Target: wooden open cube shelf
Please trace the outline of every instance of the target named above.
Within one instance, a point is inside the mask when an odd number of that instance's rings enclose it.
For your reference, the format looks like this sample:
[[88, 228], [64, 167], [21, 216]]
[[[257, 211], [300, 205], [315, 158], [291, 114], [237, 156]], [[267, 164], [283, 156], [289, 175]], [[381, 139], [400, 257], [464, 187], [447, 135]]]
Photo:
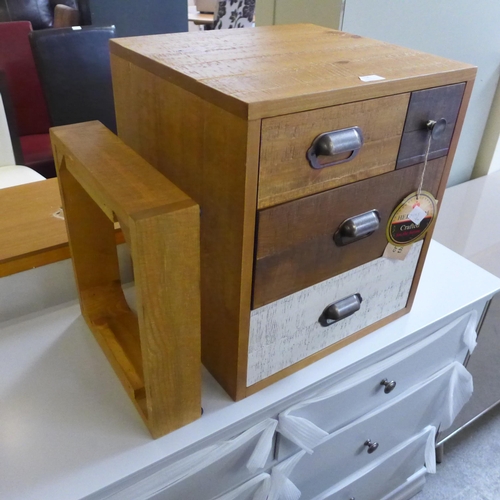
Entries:
[[[51, 134], [74, 269], [83, 316], [126, 390], [154, 437], [159, 437], [196, 419], [201, 415], [199, 257], [199, 206], [123, 143], [99, 122], [89, 123], [51, 129]], [[134, 268], [137, 302], [137, 316], [129, 307], [122, 291], [116, 247], [114, 224], [119, 222], [131, 251]]]

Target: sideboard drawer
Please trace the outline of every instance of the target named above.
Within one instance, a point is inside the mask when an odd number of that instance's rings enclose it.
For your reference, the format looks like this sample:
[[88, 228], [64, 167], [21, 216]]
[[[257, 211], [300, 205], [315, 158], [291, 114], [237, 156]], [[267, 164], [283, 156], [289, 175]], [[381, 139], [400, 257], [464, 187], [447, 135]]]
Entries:
[[[410, 93], [397, 95], [269, 118], [262, 120], [258, 205], [259, 209], [271, 206], [394, 170], [407, 111]], [[337, 156], [318, 156], [319, 166], [326, 165], [321, 168], [314, 168], [306, 156], [316, 138], [325, 133], [343, 131], [357, 126], [363, 139], [358, 154], [351, 154], [355, 151], [350, 149], [350, 140], [345, 140], [345, 151]], [[344, 142], [342, 137], [337, 143]]]
[[209, 500], [227, 492], [248, 480], [269, 466], [272, 461], [272, 453], [275, 430], [277, 422], [272, 419], [267, 419], [229, 440], [219, 442], [204, 448], [175, 462], [167, 468], [162, 469], [156, 473], [155, 481], [148, 479], [149, 491], [145, 491], [140, 481], [132, 488], [120, 496], [120, 500], [135, 500], [139, 498], [153, 498], [157, 500]]
[[[423, 168], [421, 164], [354, 183], [267, 209], [258, 212], [255, 272], [254, 276], [253, 307], [257, 308], [302, 289], [375, 259], [381, 257], [387, 244], [386, 227], [391, 213], [403, 198], [418, 188]], [[357, 216], [374, 210], [378, 212], [370, 214], [374, 223], [378, 223], [378, 229], [366, 228], [369, 236], [347, 239], [342, 236], [342, 226]], [[428, 163], [423, 188], [436, 196], [444, 169], [446, 157]]]
[[426, 466], [433, 470], [434, 463], [430, 464], [425, 463], [426, 456], [434, 452], [435, 427], [429, 426], [421, 432], [395, 448], [354, 475], [349, 476], [326, 491], [316, 496], [311, 500], [349, 500], [353, 499], [366, 500], [380, 500], [391, 493], [412, 476], [419, 473], [423, 474], [427, 472]]
[[[291, 443], [285, 444], [288, 435], [297, 446], [312, 450], [321, 439], [322, 435], [334, 432], [378, 407], [396, 398], [421, 381], [427, 379], [439, 370], [456, 361], [462, 364], [471, 345], [469, 340], [474, 338], [478, 320], [476, 310], [464, 315], [415, 344], [369, 367], [302, 402], [297, 403], [279, 415], [280, 448], [284, 448], [288, 454], [295, 449]], [[316, 427], [316, 432], [311, 432], [311, 427]]]
[[[350, 336], [405, 307], [407, 302], [422, 246], [422, 241], [413, 244], [404, 261], [388, 259], [382, 257], [257, 309], [251, 311], [248, 357], [247, 386], [250, 386], [271, 375]], [[319, 322], [328, 305], [346, 299], [358, 301], [359, 309], [348, 317], [327, 326]]]
[[[305, 498], [312, 498], [362, 468], [367, 466], [379, 457], [405, 441], [429, 425], [439, 428], [440, 424], [449, 425], [448, 407], [453, 406], [456, 413], [472, 394], [472, 383], [470, 375], [460, 363], [454, 363], [436, 374], [424, 383], [412, 389], [391, 402], [366, 415], [338, 431], [326, 436], [314, 449], [312, 454], [304, 454], [289, 476], [294, 485], [302, 492]], [[279, 455], [288, 455], [280, 450]]]

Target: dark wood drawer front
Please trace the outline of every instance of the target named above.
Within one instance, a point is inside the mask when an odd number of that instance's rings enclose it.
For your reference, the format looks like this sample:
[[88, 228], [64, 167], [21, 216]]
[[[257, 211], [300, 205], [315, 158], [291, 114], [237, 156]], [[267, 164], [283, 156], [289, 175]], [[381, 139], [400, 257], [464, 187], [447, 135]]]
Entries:
[[465, 87], [465, 83], [446, 86], [414, 92], [411, 95], [408, 111], [397, 161], [397, 169], [420, 163], [424, 160], [428, 139], [428, 131], [427, 124], [429, 120], [446, 120], [446, 127], [440, 136], [432, 139], [429, 156], [430, 160], [447, 155], [454, 130]]
[[[397, 170], [389, 173], [267, 209], [258, 212], [256, 258], [254, 278], [253, 309], [257, 308], [382, 256], [387, 243], [385, 231], [389, 216], [400, 201], [419, 186], [423, 163], [406, 169]], [[380, 228], [369, 236], [344, 246], [338, 246], [332, 237], [344, 220], [374, 209], [380, 214]], [[443, 171], [446, 157], [428, 162], [423, 188], [436, 195]]]

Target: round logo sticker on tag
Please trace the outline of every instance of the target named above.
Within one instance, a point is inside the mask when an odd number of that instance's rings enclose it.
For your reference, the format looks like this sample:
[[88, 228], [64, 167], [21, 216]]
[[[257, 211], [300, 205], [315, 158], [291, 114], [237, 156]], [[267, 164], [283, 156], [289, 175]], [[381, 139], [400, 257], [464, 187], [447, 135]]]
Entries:
[[392, 213], [388, 222], [386, 232], [387, 238], [390, 243], [396, 246], [403, 246], [412, 244], [422, 238], [429, 229], [436, 215], [437, 202], [432, 194], [426, 191], [421, 191], [420, 194], [414, 192], [407, 196], [396, 208]]

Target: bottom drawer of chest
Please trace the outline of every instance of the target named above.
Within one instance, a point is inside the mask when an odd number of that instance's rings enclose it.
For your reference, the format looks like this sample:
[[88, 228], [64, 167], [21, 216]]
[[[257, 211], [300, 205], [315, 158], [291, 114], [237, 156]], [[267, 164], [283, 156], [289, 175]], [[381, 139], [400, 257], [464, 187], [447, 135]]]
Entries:
[[[404, 308], [407, 303], [423, 242], [418, 242], [412, 246], [405, 260], [395, 260], [382, 257], [257, 309], [251, 312], [247, 374], [247, 388], [252, 385], [342, 340]], [[325, 309], [331, 304], [347, 298], [358, 301], [358, 309], [351, 315], [331, 324], [322, 320]]]
[[[434, 459], [435, 427], [428, 427], [424, 430], [382, 456], [367, 467], [366, 467], [313, 498], [312, 500], [349, 500], [353, 499], [366, 500], [380, 500], [388, 497], [391, 493], [407, 482], [409, 478], [419, 476], [427, 471], [426, 467], [433, 471], [435, 466]], [[305, 500], [310, 497], [305, 496], [300, 498]]]

